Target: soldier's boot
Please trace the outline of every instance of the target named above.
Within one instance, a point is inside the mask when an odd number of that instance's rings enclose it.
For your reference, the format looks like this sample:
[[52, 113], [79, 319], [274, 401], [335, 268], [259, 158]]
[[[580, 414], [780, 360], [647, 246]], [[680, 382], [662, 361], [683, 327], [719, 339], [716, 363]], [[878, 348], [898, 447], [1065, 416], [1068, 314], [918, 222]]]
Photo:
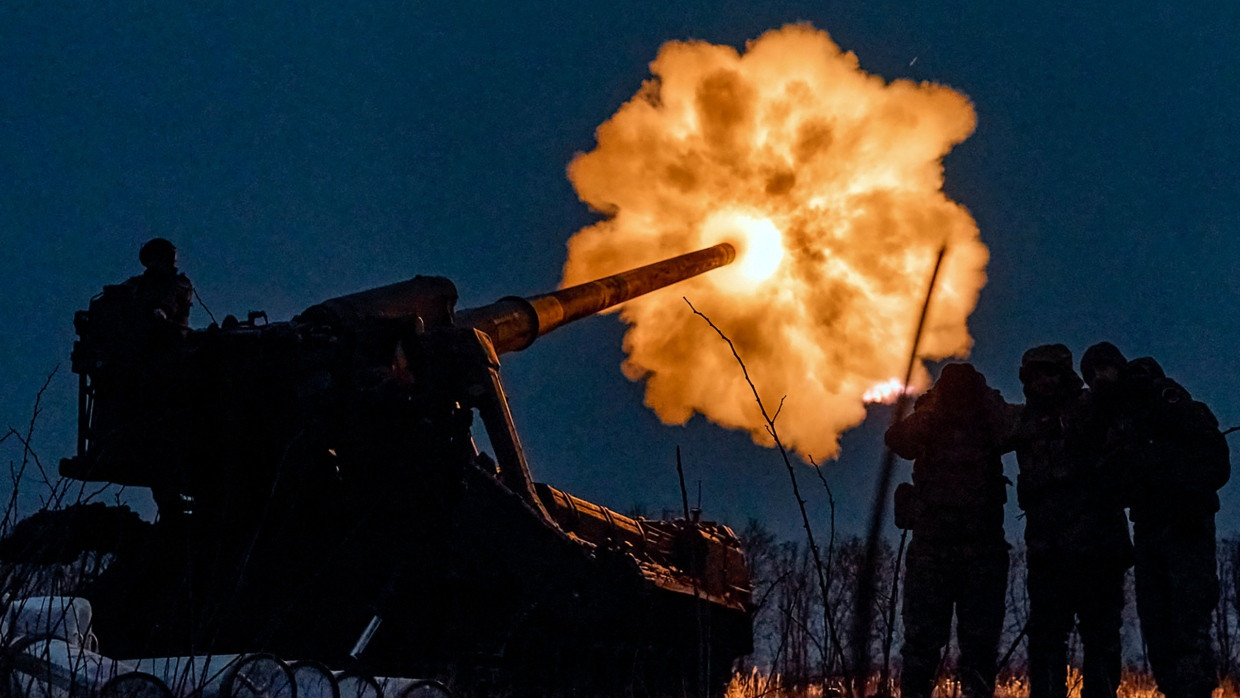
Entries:
[[1177, 652], [1175, 663], [1174, 685], [1170, 692], [1177, 694], [1176, 698], [1210, 698], [1218, 683], [1210, 634], [1208, 629], [1195, 625], [1178, 634], [1180, 639], [1173, 650]]
[[1031, 628], [1029, 640], [1029, 668], [1030, 698], [1067, 698], [1067, 637], [1058, 633], [1036, 633]]
[[1122, 666], [1122, 646], [1117, 628], [1113, 639], [1109, 636], [1086, 640], [1087, 634], [1082, 628], [1081, 634], [1084, 657], [1082, 668], [1082, 687], [1081, 698], [1115, 698], [1121, 678]]
[[1176, 684], [1182, 698], [1209, 698], [1218, 684], [1211, 631], [1214, 611], [1220, 596], [1213, 521], [1207, 526], [1201, 523], [1201, 530], [1192, 529], [1168, 557], [1171, 583], [1176, 593], [1168, 601], [1172, 614], [1170, 621], [1172, 626], [1172, 650], [1174, 654]]
[[962, 694], [967, 698], [993, 698], [997, 671], [998, 648], [1003, 627], [1008, 570], [1008, 553], [1006, 549], [997, 549], [984, 553], [979, 553], [973, 562], [971, 573], [966, 579], [957, 606], [957, 637], [960, 650], [959, 673]]
[[915, 535], [906, 562], [906, 569], [902, 616], [904, 627], [904, 643], [901, 649], [902, 665], [900, 684], [902, 698], [931, 698], [943, 650], [949, 641], [953, 608], [949, 569], [945, 568], [936, 556], [918, 554], [917, 539]]
[[1143, 571], [1139, 566], [1136, 574], [1137, 584], [1137, 607], [1142, 637], [1145, 643], [1149, 665], [1159, 691], [1169, 698], [1183, 698], [1179, 693], [1178, 688], [1176, 660], [1174, 649], [1175, 639], [1171, 637], [1173, 629], [1166, 603], [1154, 596], [1148, 584], [1143, 585]]
[[961, 685], [961, 692], [964, 698], [993, 698], [997, 671], [997, 637], [991, 642], [989, 636], [981, 638], [971, 634], [968, 628], [958, 625], [957, 633], [960, 650], [958, 672]]
[[1122, 649], [1121, 632], [1124, 601], [1123, 584], [1126, 570], [1117, 564], [1112, 568], [1098, 570], [1092, 573], [1079, 607], [1079, 622], [1078, 627], [1084, 656], [1082, 670], [1082, 698], [1116, 698], [1122, 671]]
[[1028, 565], [1027, 582], [1030, 611], [1027, 629], [1028, 635], [1030, 698], [1067, 698], [1067, 642], [1075, 621], [1072, 601], [1074, 586], [1078, 582], [1075, 569], [1059, 560], [1031, 560]]
[[938, 651], [930, 653], [911, 651], [907, 642], [902, 651], [902, 668], [900, 678], [900, 692], [901, 698], [931, 698], [940, 659]]

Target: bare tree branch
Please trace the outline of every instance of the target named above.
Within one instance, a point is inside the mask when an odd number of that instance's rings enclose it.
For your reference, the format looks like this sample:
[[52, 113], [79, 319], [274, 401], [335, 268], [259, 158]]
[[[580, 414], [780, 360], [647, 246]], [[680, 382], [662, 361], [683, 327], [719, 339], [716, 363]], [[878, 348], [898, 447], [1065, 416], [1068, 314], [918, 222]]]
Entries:
[[[833, 572], [836, 542], [836, 505], [832, 490], [825, 477], [822, 467], [811, 455], [807, 457], [816, 475], [823, 486], [828, 498], [829, 516], [829, 534], [824, 573], [828, 580], [832, 579]], [[824, 623], [831, 636], [830, 640], [840, 654], [841, 660], [841, 670], [844, 670], [842, 659], [842, 645], [828, 599], [824, 596], [823, 603]]]
[[26, 453], [32, 456], [44, 482], [48, 487], [53, 487], [48, 476], [39, 459], [31, 447], [36, 421], [42, 410], [42, 397], [60, 368], [58, 363], [48, 375], [36, 395], [30, 420], [27, 428], [26, 437], [22, 442]]
[[[40, 472], [43, 482], [54, 494], [55, 490], [40, 460], [31, 447], [31, 443], [38, 418], [42, 410], [42, 398], [59, 369], [59, 363], [50, 372], [36, 395], [30, 419], [26, 429], [25, 437], [11, 426], [0, 442], [4, 441], [11, 437], [15, 438], [24, 448], [20, 467], [15, 468], [10, 461], [10, 477], [12, 485], [12, 491], [3, 516], [0, 520], [0, 535], [6, 532], [17, 522], [18, 512], [18, 499], [21, 481], [32, 459]], [[49, 503], [44, 500], [44, 507]]]
[[[768, 412], [756, 386], [748, 371], [747, 366], [730, 338], [706, 315], [693, 306], [687, 297], [682, 297], [695, 315], [701, 317], [720, 337], [728, 346], [732, 354], [742, 371], [745, 380], [751, 391], [766, 424], [766, 428], [780, 453], [790, 478], [794, 496], [798, 505], [809, 548], [814, 559], [817, 578], [824, 605], [824, 617], [829, 626], [834, 626], [830, 614], [825, 611], [829, 594], [824, 568], [819, 549], [814, 537], [804, 498], [801, 495], [793, 464], [787, 450], [778, 434], [775, 421], [783, 406], [784, 398], [781, 398], [779, 408], [773, 416]], [[846, 670], [846, 664], [841, 646], [837, 643], [835, 648], [842, 669]]]

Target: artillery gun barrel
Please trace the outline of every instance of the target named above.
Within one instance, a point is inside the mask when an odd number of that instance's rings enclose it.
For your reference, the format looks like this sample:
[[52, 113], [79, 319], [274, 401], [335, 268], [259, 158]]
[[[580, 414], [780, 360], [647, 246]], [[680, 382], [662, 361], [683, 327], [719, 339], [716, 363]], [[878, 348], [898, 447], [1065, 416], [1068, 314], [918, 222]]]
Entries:
[[528, 297], [507, 297], [486, 306], [460, 311], [456, 316], [456, 326], [475, 328], [489, 335], [497, 354], [522, 350], [538, 338], [563, 325], [597, 313], [658, 289], [732, 263], [737, 255], [735, 249], [730, 243], [721, 243], [710, 247], [546, 294]]

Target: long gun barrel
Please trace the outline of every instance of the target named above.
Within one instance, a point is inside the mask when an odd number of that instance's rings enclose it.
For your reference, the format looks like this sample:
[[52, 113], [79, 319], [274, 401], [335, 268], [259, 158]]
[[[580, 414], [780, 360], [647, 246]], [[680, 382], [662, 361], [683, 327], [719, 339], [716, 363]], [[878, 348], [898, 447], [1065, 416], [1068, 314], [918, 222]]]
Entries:
[[721, 243], [714, 246], [550, 293], [529, 297], [506, 297], [488, 305], [459, 312], [456, 317], [456, 325], [476, 328], [489, 336], [498, 354], [522, 350], [544, 335], [563, 325], [602, 311], [650, 292], [731, 263], [737, 254], [730, 243]]

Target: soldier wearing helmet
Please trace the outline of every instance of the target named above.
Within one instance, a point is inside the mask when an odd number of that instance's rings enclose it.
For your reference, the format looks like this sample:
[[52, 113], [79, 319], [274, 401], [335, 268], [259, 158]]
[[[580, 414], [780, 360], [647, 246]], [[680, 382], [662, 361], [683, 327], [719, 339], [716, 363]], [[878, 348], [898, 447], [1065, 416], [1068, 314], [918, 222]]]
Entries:
[[1002, 630], [1009, 560], [1003, 525], [1007, 480], [1003, 475], [1002, 454], [1010, 450], [1013, 410], [970, 364], [947, 364], [933, 387], [918, 400], [913, 413], [887, 430], [886, 443], [897, 455], [914, 461], [912, 481], [897, 488], [896, 525], [913, 531], [906, 558], [906, 580], [902, 614], [905, 630], [902, 651], [901, 695], [910, 698], [930, 698], [944, 648], [949, 640], [952, 615], [956, 614], [961, 689], [965, 698], [990, 698], [994, 692], [998, 645]]
[[1156, 360], [1145, 356], [1124, 365], [1120, 384], [1122, 400], [1110, 423], [1120, 438], [1112, 440], [1111, 449], [1126, 468], [1135, 553], [1135, 577], [1138, 615], [1158, 689], [1168, 698], [1209, 698], [1218, 684], [1211, 639], [1211, 619], [1219, 594], [1216, 555], [1215, 513], [1219, 510], [1218, 492], [1230, 476], [1229, 447], [1210, 408], [1193, 398], [1183, 386], [1167, 377]]
[[193, 287], [189, 279], [177, 270], [177, 251], [172, 242], [162, 238], [155, 238], [144, 244], [139, 253], [139, 261], [145, 268], [144, 273], [126, 280], [123, 285], [131, 290], [141, 313], [147, 316], [157, 327], [182, 329], [187, 328], [193, 293]]
[[179, 446], [166, 444], [163, 437], [178, 430], [169, 426], [179, 413], [175, 405], [176, 385], [182, 379], [177, 359], [187, 328], [194, 290], [190, 280], [177, 269], [177, 248], [167, 239], [155, 238], [142, 245], [138, 255], [145, 272], [115, 286], [108, 286], [92, 301], [83, 339], [93, 357], [91, 376], [96, 398], [103, 406], [91, 426], [97, 440], [112, 442], [105, 451], [125, 467], [146, 461], [152, 448], [165, 448], [165, 467], [142, 477], [153, 481], [151, 488], [162, 517], [177, 514], [184, 508], [182, 471], [175, 462]]
[[1017, 486], [1018, 502], [1026, 517], [1027, 582], [1030, 607], [1028, 630], [1031, 698], [1064, 698], [1067, 694], [1067, 644], [1074, 625], [1078, 630], [1084, 653], [1082, 698], [1115, 698], [1122, 665], [1121, 637], [1124, 575], [1133, 562], [1128, 526], [1111, 472], [1103, 468], [1090, 436], [1087, 400], [1081, 378], [1074, 372], [1071, 351], [1061, 343], [1033, 347], [1023, 355], [1019, 372], [1026, 400], [1017, 431], [1016, 448], [1019, 471]]

